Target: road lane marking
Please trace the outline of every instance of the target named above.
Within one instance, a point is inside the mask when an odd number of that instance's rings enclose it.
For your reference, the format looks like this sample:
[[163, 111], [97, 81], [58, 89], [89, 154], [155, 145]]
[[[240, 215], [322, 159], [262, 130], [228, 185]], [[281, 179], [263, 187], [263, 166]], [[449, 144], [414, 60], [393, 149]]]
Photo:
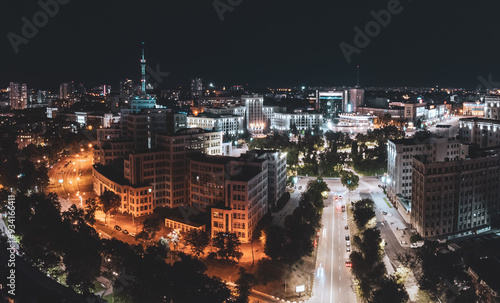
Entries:
[[[330, 302], [333, 303], [333, 254], [332, 252], [331, 257], [331, 264], [332, 268], [331, 271], [330, 288]], [[332, 235], [331, 239], [332, 241], [332, 247], [331, 251], [333, 252], [334, 234], [333, 231], [335, 214], [333, 214], [332, 217], [332, 224], [331, 222], [332, 230]]]

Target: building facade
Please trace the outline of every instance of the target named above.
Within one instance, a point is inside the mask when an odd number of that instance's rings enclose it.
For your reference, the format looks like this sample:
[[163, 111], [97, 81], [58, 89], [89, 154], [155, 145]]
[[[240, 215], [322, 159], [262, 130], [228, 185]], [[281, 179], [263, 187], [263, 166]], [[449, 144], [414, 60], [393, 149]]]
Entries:
[[396, 204], [398, 193], [404, 198], [410, 198], [412, 194], [412, 160], [414, 156], [424, 155], [433, 161], [442, 161], [455, 159], [460, 156], [460, 143], [457, 139], [441, 138], [426, 138], [421, 140], [413, 138], [406, 139], [388, 140], [388, 159], [387, 176], [384, 181], [387, 186], [387, 195], [393, 204]]
[[499, 150], [483, 150], [476, 152], [472, 151], [472, 146], [464, 145], [464, 154], [459, 160], [444, 162], [437, 162], [424, 157], [414, 157], [413, 162], [413, 187], [411, 213], [413, 227], [424, 237], [446, 237], [451, 238], [475, 234], [490, 230], [492, 225], [497, 223], [500, 215], [499, 209], [500, 183], [500, 155]]
[[483, 148], [496, 146], [500, 146], [500, 121], [496, 120], [477, 118], [465, 118], [459, 120], [459, 136], [463, 142], [476, 144]]
[[221, 131], [225, 135], [236, 136], [244, 133], [244, 116], [223, 115], [219, 115], [209, 114], [204, 113], [197, 116], [191, 116], [187, 117], [187, 126], [190, 128], [201, 128], [203, 129]]
[[28, 105], [28, 91], [27, 86], [26, 84], [22, 84], [16, 83], [11, 82], [9, 85], [9, 97], [11, 108], [11, 109], [18, 110], [26, 109]]
[[294, 124], [298, 131], [311, 130], [317, 128], [322, 128], [323, 122], [323, 116], [318, 113], [299, 113], [291, 114], [279, 113], [275, 113], [272, 120], [272, 124], [271, 128], [277, 130], [285, 131], [289, 131]]
[[246, 95], [241, 98], [242, 105], [246, 106], [246, 113], [247, 129], [253, 134], [264, 134], [264, 130], [267, 126], [267, 119], [264, 113], [263, 109], [263, 105], [264, 97], [257, 95]]
[[486, 98], [485, 96], [484, 109], [484, 118], [488, 119], [499, 120], [500, 120], [500, 97], [498, 96], [487, 96]]

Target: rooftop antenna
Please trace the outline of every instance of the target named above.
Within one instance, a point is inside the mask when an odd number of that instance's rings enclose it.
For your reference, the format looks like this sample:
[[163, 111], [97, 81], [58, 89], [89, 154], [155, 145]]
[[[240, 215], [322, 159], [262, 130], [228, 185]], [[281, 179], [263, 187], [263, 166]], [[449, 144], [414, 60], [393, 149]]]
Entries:
[[356, 88], [359, 88], [360, 87], [359, 76], [359, 64], [357, 67], [357, 81]]
[[141, 68], [142, 72], [141, 85], [141, 90], [142, 96], [145, 96], [146, 94], [146, 65], [145, 52], [144, 48], [145, 46], [145, 42], [142, 42], [142, 51]]

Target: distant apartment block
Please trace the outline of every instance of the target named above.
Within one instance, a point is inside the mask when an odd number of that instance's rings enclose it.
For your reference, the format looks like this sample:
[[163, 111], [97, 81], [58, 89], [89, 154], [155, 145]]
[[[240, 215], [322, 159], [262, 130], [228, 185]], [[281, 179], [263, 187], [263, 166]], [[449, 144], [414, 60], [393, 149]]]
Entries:
[[26, 109], [28, 105], [28, 91], [27, 86], [26, 84], [22, 84], [16, 83], [11, 82], [9, 85], [9, 97], [11, 108], [11, 109], [18, 110]]

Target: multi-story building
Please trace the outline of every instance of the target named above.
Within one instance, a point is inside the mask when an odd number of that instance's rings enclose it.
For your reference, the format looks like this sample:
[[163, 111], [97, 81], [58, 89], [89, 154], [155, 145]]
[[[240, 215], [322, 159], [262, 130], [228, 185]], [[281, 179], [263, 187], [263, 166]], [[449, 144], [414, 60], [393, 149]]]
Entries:
[[199, 103], [199, 105], [209, 107], [215, 108], [219, 108], [236, 107], [241, 106], [241, 98], [239, 97], [223, 97], [217, 96], [219, 97], [208, 96], [210, 97], [204, 97], [200, 98]]
[[244, 116], [222, 115], [217, 115], [208, 113], [204, 113], [197, 116], [191, 116], [187, 117], [187, 126], [190, 128], [201, 128], [209, 130], [214, 130], [223, 132], [223, 135], [236, 136], [244, 132]]
[[225, 115], [242, 116], [246, 116], [247, 108], [244, 106], [237, 106], [233, 107], [223, 107], [219, 108], [213, 107], [205, 107], [204, 109], [204, 113], [208, 113], [218, 115]]
[[347, 100], [348, 100], [347, 95], [348, 95], [347, 91], [316, 91], [316, 107], [315, 109], [321, 113], [325, 122], [333, 122], [334, 119], [338, 117], [338, 115], [344, 111], [344, 105], [348, 103]]
[[120, 82], [120, 97], [125, 101], [129, 101], [134, 94], [134, 87], [133, 80], [129, 79], [126, 79]]
[[500, 97], [498, 96], [487, 96], [486, 98], [485, 96], [484, 109], [484, 118], [488, 119], [499, 120], [500, 120]]
[[387, 176], [384, 181], [387, 186], [387, 195], [393, 204], [397, 205], [398, 196], [405, 198], [410, 198], [412, 194], [412, 160], [414, 156], [420, 155], [424, 155], [433, 161], [443, 161], [455, 159], [460, 155], [460, 142], [456, 139], [430, 137], [421, 139], [415, 138], [408, 138], [388, 141], [388, 161]]
[[121, 204], [119, 211], [130, 214], [135, 217], [146, 215], [153, 213], [153, 199], [152, 186], [147, 184], [141, 184], [131, 185], [128, 180], [125, 180], [122, 174], [118, 173], [113, 168], [102, 166], [93, 166], [93, 187], [94, 191], [97, 195], [101, 195], [106, 191], [112, 191], [121, 197]]
[[192, 98], [198, 98], [203, 96], [203, 87], [202, 78], [195, 78], [191, 79], [191, 94]]
[[500, 150], [475, 150], [475, 146], [463, 145], [460, 154], [460, 158], [452, 161], [437, 161], [425, 156], [413, 158], [413, 182], [411, 204], [411, 219], [413, 226], [423, 237], [444, 236], [450, 238], [480, 233], [491, 229], [492, 225], [497, 223], [500, 217], [500, 163]]
[[263, 134], [265, 128], [269, 126], [266, 124], [267, 120], [263, 110], [263, 105], [264, 97], [257, 95], [244, 95], [241, 99], [242, 104], [247, 108], [246, 112], [247, 128], [252, 134]]
[[364, 89], [357, 86], [357, 87], [348, 90], [349, 94], [349, 99], [348, 97], [349, 102], [344, 107], [343, 111], [347, 113], [356, 112], [357, 112], [357, 108], [363, 105], [364, 103], [364, 99], [365, 91]]
[[321, 128], [323, 124], [323, 116], [318, 113], [311, 113], [306, 112], [302, 113], [296, 113], [292, 114], [280, 113], [276, 113], [273, 115], [272, 124], [271, 128], [278, 130], [290, 130], [292, 127], [294, 125], [298, 131], [311, 130], [317, 128]]
[[271, 150], [253, 150], [246, 153], [249, 155], [254, 155], [255, 158], [266, 158], [268, 161], [268, 203], [270, 207], [277, 207], [277, 201], [285, 194], [286, 190], [286, 160], [287, 154], [279, 151]]
[[258, 221], [268, 212], [268, 183], [267, 160], [255, 159], [251, 162], [245, 161], [232, 161], [228, 175], [224, 181], [225, 195], [224, 204], [211, 209], [211, 225], [212, 237], [216, 235], [218, 232], [235, 233], [242, 243], [249, 243]]
[[485, 103], [477, 102], [463, 102], [462, 105], [462, 115], [466, 116], [485, 117]]
[[189, 176], [191, 205], [196, 208], [205, 211], [211, 208], [211, 226], [212, 236], [219, 232], [231, 232], [236, 234], [240, 240], [245, 243], [249, 241], [257, 223], [273, 204], [285, 193], [286, 179], [286, 155], [276, 151], [261, 150], [249, 152], [238, 157], [207, 156], [199, 154], [192, 157], [189, 162], [190, 171]]
[[[112, 164], [116, 171], [122, 172], [124, 182], [134, 186], [151, 185], [151, 203], [153, 207], [167, 206], [172, 208], [189, 203], [188, 184], [187, 174], [188, 168], [187, 163], [189, 155], [193, 153], [204, 153], [208, 155], [220, 155], [222, 151], [222, 136], [221, 132], [206, 131], [201, 129], [182, 129], [173, 134], [155, 134], [153, 148], [148, 150], [136, 145], [133, 141], [106, 141], [98, 148], [94, 149], [94, 162], [97, 167]], [[95, 181], [95, 187], [100, 185], [101, 181]], [[101, 179], [105, 177], [102, 173]]]
[[496, 120], [479, 118], [473, 117], [475, 118], [468, 118], [460, 119], [459, 124], [459, 136], [463, 142], [471, 143], [479, 145], [481, 148], [497, 146], [500, 146], [500, 121]]
[[11, 82], [9, 85], [9, 97], [11, 108], [12, 109], [20, 110], [25, 109], [27, 108], [28, 102], [28, 91], [27, 86], [26, 84], [22, 84], [16, 83]]
[[127, 139], [136, 143], [138, 148], [151, 149], [154, 134], [161, 133], [173, 133], [179, 130], [187, 127], [187, 114], [174, 112], [166, 109], [150, 109], [148, 110], [143, 110], [139, 113], [133, 114], [129, 114], [122, 118], [122, 128]]

